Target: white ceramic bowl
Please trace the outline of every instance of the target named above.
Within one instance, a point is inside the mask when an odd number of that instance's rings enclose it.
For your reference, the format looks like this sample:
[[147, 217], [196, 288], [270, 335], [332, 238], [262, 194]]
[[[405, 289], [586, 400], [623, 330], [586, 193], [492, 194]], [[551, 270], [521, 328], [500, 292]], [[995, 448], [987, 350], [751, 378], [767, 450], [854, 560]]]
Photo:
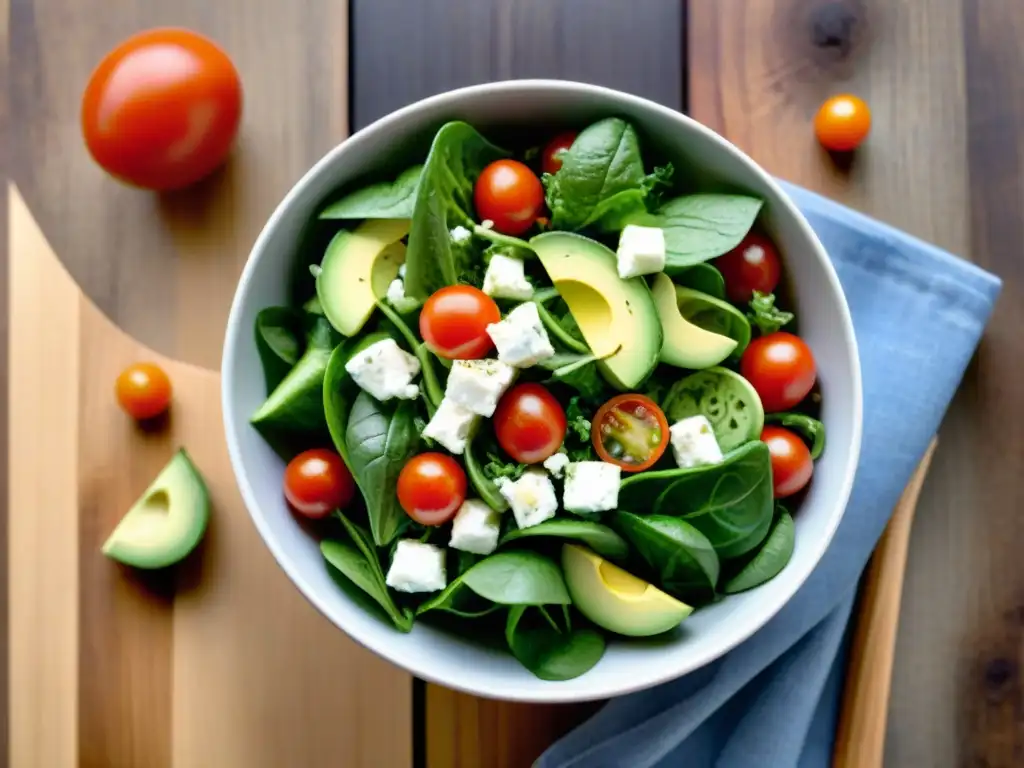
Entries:
[[[257, 529], [282, 568], [313, 605], [359, 643], [422, 678], [481, 696], [512, 700], [558, 702], [604, 698], [642, 689], [687, 673], [719, 657], [757, 631], [793, 596], [823, 555], [843, 513], [852, 486], [860, 446], [862, 401], [859, 363], [851, 319], [838, 279], [821, 245], [801, 213], [768, 174], [728, 141], [684, 115], [646, 100], [604, 88], [571, 82], [532, 80], [474, 86], [431, 97], [390, 114], [357, 133], [328, 153], [295, 185], [271, 216], [250, 254], [233, 301], [224, 344], [222, 391], [224, 420], [231, 461], [243, 497]], [[670, 639], [613, 641], [598, 666], [580, 677], [566, 682], [545, 682], [534, 677], [513, 658], [420, 623], [406, 635], [349, 599], [328, 576], [316, 542], [298, 525], [286, 506], [280, 489], [284, 465], [247, 422], [264, 398], [262, 370], [253, 338], [254, 319], [261, 308], [286, 302], [287, 277], [294, 261], [300, 230], [325, 198], [341, 185], [369, 173], [404, 147], [424, 147], [440, 125], [451, 119], [464, 119], [483, 132], [512, 125], [543, 127], [579, 126], [611, 114], [626, 117], [641, 130], [646, 157], [664, 156], [674, 161], [677, 174], [699, 174], [705, 184], [736, 187], [765, 198], [765, 225], [781, 248], [803, 336], [815, 353], [824, 400], [822, 416], [828, 432], [828, 448], [816, 466], [813, 484], [796, 516], [796, 550], [787, 568], [769, 583], [695, 612]]]

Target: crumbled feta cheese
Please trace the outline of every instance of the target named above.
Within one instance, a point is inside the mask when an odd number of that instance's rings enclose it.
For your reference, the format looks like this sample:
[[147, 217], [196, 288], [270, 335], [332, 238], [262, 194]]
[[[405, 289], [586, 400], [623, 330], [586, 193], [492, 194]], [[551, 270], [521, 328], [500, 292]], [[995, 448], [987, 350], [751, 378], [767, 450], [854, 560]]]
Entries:
[[383, 401], [393, 398], [412, 399], [419, 395], [419, 387], [410, 382], [420, 373], [420, 364], [416, 357], [402, 350], [393, 339], [385, 339], [371, 345], [355, 355], [347, 362], [345, 368], [359, 387], [378, 400]]
[[482, 221], [480, 226], [484, 229], [494, 229], [494, 224], [493, 220], [486, 219]]
[[555, 516], [558, 505], [553, 484], [547, 474], [541, 470], [529, 469], [517, 481], [511, 481], [507, 478], [498, 478], [495, 483], [502, 495], [510, 504], [517, 524], [519, 528], [531, 527]]
[[565, 472], [566, 478], [563, 496], [563, 505], [567, 511], [578, 513], [591, 513], [611, 510], [617, 507], [621, 473], [620, 466], [600, 461], [583, 461], [569, 464]]
[[472, 435], [479, 421], [480, 416], [455, 402], [449, 397], [444, 397], [433, 416], [422, 433], [424, 437], [435, 440], [452, 453], [461, 455], [464, 451], [467, 441]]
[[497, 547], [501, 523], [501, 515], [479, 499], [469, 499], [462, 504], [454, 519], [449, 543], [450, 547], [475, 554], [486, 555], [492, 553]]
[[444, 397], [476, 414], [490, 418], [493, 414], [499, 399], [510, 386], [516, 375], [516, 369], [500, 361], [491, 359], [481, 360], [454, 360], [449, 374]]
[[556, 453], [543, 461], [543, 466], [554, 478], [561, 478], [566, 468], [570, 462], [569, 457], [563, 453]]
[[403, 280], [399, 278], [394, 280], [390, 283], [386, 293], [386, 300], [393, 305], [399, 305], [403, 303], [405, 299], [404, 284]]
[[453, 242], [460, 243], [467, 241], [472, 237], [472, 232], [464, 226], [458, 225], [450, 229], [450, 237]]
[[682, 468], [689, 468], [697, 466], [716, 464], [723, 461], [723, 455], [708, 419], [703, 415], [696, 415], [681, 420], [670, 427], [670, 440], [677, 464]]
[[490, 259], [484, 278], [482, 291], [491, 297], [519, 300], [528, 300], [533, 294], [533, 288], [525, 277], [524, 264], [520, 259], [510, 257], [495, 253]]
[[626, 225], [621, 233], [617, 253], [617, 264], [619, 276], [624, 279], [663, 271], [666, 259], [666, 248], [664, 234], [662, 228], [633, 225]]
[[397, 544], [392, 561], [386, 577], [386, 584], [397, 591], [411, 593], [440, 591], [447, 586], [445, 562], [445, 553], [443, 548], [411, 539], [402, 539]]
[[513, 366], [522, 368], [531, 366], [551, 356], [555, 353], [538, 313], [536, 305], [530, 302], [519, 305], [510, 312], [507, 317], [499, 322], [487, 326], [487, 332], [496, 346], [499, 360]]
[[399, 266], [398, 273], [398, 277], [404, 280], [406, 273], [406, 267], [405, 262]]

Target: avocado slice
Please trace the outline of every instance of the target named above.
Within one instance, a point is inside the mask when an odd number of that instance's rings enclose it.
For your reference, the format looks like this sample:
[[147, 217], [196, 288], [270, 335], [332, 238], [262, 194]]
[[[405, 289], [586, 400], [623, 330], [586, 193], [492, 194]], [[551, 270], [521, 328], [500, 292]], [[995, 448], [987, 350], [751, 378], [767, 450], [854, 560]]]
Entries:
[[[736, 313], [746, 328], [746, 339], [743, 346], [749, 343], [750, 333], [749, 323], [733, 307], [709, 295], [687, 288], [677, 287], [667, 275], [660, 273], [655, 276], [651, 289], [664, 332], [664, 340], [660, 358], [663, 362], [684, 368], [701, 369], [719, 364], [737, 351], [741, 341], [728, 335], [711, 331], [686, 318], [680, 307], [681, 302], [703, 305], [705, 315], [708, 309], [724, 313]], [[735, 319], [728, 314], [726, 322], [720, 323], [723, 327]]]
[[656, 587], [636, 577], [584, 547], [565, 543], [562, 548], [562, 563], [565, 580], [574, 605], [590, 620], [607, 630], [629, 636], [647, 636], [662, 633], [679, 625], [692, 611], [692, 607], [672, 597]]
[[548, 232], [536, 236], [529, 241], [555, 287], [567, 304], [593, 354], [600, 359], [596, 364], [605, 378], [615, 389], [626, 390], [634, 388], [647, 377], [657, 364], [662, 345], [663, 331], [655, 303], [645, 281], [640, 277], [625, 279], [618, 277], [615, 254], [604, 245], [577, 234], [562, 232]]
[[206, 531], [210, 512], [210, 502], [205, 482], [182, 447], [169, 461], [150, 485], [119, 522], [102, 547], [102, 552], [108, 557], [129, 566], [145, 569], [157, 569], [167, 567], [185, 558], [197, 545]]
[[405, 261], [406, 245], [400, 241], [409, 233], [410, 219], [372, 219], [360, 224], [354, 231], [340, 230], [328, 245], [316, 279], [317, 296], [323, 313], [338, 332], [349, 337], [359, 332], [372, 314], [378, 298], [385, 295], [390, 284], [397, 276], [399, 268]]

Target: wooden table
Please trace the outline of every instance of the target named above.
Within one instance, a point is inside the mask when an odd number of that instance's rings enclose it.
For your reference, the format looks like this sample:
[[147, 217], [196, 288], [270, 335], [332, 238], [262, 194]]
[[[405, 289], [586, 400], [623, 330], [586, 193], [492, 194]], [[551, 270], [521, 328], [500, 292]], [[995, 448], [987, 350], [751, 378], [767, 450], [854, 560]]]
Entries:
[[[221, 439], [217, 373], [223, 326], [237, 276], [257, 232], [282, 195], [307, 167], [350, 131], [399, 105], [458, 84], [511, 77], [560, 76], [609, 84], [683, 109], [724, 134], [778, 176], [802, 183], [959, 253], [1000, 274], [1007, 283], [992, 326], [947, 418], [915, 526], [901, 619], [885, 757], [892, 766], [1019, 765], [1024, 761], [1024, 568], [1024, 517], [1019, 513], [1024, 430], [1024, 380], [1012, 370], [1021, 351], [1024, 221], [1024, 6], [1017, 0], [695, 0], [418, 0], [333, 0], [5, 0], [7, 102], [0, 111], [8, 198], [9, 259], [0, 263], [0, 365], [9, 407], [0, 409], [0, 497], [8, 500], [1, 551], [9, 666], [0, 680], [8, 763], [16, 768], [333, 765], [524, 766], [589, 708], [504, 705], [417, 683], [336, 632], [299, 597], [262, 546], [235, 491]], [[137, 29], [162, 24], [189, 25], [218, 39], [237, 61], [247, 93], [240, 145], [228, 167], [191, 192], [158, 198], [117, 186], [92, 165], [78, 137], [77, 104], [89, 70], [108, 47]], [[186, 442], [209, 479], [217, 512], [205, 549], [172, 583], [139, 580], [98, 557], [98, 543], [178, 442]], [[119, 367], [138, 357], [157, 358], [171, 371], [177, 400], [167, 432], [137, 432], [114, 406], [109, 387]], [[814, 144], [809, 119], [824, 96], [847, 89], [863, 95], [875, 111], [872, 137], [851, 168], [838, 170]]]

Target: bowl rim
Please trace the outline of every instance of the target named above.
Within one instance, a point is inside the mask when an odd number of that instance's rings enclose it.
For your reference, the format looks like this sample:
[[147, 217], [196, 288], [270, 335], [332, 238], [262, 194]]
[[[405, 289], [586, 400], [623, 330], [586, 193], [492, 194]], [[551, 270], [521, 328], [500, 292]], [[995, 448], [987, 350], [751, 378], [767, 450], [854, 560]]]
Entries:
[[[609, 87], [563, 79], [514, 79], [465, 86], [429, 96], [384, 115], [331, 148], [291, 187], [265, 223], [249, 253], [234, 294], [225, 331], [221, 365], [221, 410], [233, 476], [254, 526], [277, 563], [305, 599], [332, 624], [369, 651], [425, 681], [484, 698], [529, 703], [568, 703], [604, 699], [644, 690], [689, 674], [724, 656], [760, 630], [786, 606], [818, 566], [846, 512], [859, 462], [863, 423], [863, 393], [859, 351], [849, 307], [837, 273], [820, 240], [793, 200], [769, 173], [732, 142], [687, 115], [653, 101]], [[752, 175], [760, 179], [776, 196], [808, 242], [834, 293], [841, 299], [838, 309], [843, 346], [851, 358], [853, 401], [851, 405], [851, 440], [839, 492], [833, 502], [832, 522], [800, 563], [802, 571], [768, 609], [752, 615], [727, 642], [688, 657], [685, 663], [666, 668], [663, 672], [640, 679], [626, 678], [617, 683], [586, 691], [538, 680], [536, 685], [508, 686], [501, 692], [436, 674], [429, 665], [405, 659], [393, 646], [376, 646], [360, 626], [341, 626], [333, 617], [324, 600], [289, 564], [283, 548], [276, 540], [268, 523], [256, 512], [261, 506], [243, 468], [242, 449], [234, 434], [231, 401], [236, 382], [230, 364], [242, 339], [249, 340], [248, 332], [240, 327], [244, 297], [260, 256], [278, 225], [306, 187], [343, 152], [357, 152], [368, 137], [379, 130], [398, 125], [416, 112], [489, 92], [536, 92], [553, 90], [574, 91], [602, 101], [631, 105], [679, 122], [686, 130], [696, 132], [739, 160]]]

